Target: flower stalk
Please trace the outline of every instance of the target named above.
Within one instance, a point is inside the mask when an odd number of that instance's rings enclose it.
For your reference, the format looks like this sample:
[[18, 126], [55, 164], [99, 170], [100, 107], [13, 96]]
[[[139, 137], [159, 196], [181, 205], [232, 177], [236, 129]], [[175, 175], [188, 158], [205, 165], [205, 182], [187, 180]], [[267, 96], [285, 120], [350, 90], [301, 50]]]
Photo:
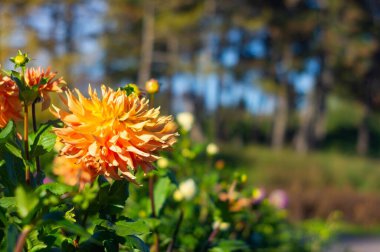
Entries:
[[172, 237], [172, 241], [170, 243], [168, 247], [167, 252], [171, 252], [173, 251], [176, 240], [179, 230], [181, 224], [184, 216], [184, 214], [183, 210], [181, 210], [180, 215], [178, 220]]
[[[37, 131], [37, 127], [36, 112], [36, 106], [37, 100], [35, 100], [32, 104], [32, 120], [34, 133], [38, 132]], [[35, 159], [36, 163], [37, 177], [38, 178], [40, 178], [41, 173], [40, 160], [38, 156], [36, 156]]]
[[[28, 134], [28, 106], [25, 102], [24, 104], [24, 141], [25, 157], [27, 161], [30, 161], [29, 155], [29, 151]], [[30, 169], [29, 164], [27, 164], [25, 170], [25, 181], [27, 185], [30, 185]]]
[[22, 252], [26, 241], [26, 239], [31, 230], [32, 230], [33, 226], [29, 225], [28, 225], [23, 228], [23, 229], [17, 240], [16, 246], [14, 252]]
[[[154, 108], [154, 94], [158, 92], [159, 88], [158, 82], [153, 79], [146, 82], [145, 86], [146, 90], [149, 94], [150, 102], [149, 100], [150, 108]], [[151, 205], [152, 217], [154, 218], [158, 217], [156, 215], [155, 203], [154, 194], [154, 185], [156, 177], [153, 173], [149, 177], [149, 196]], [[154, 230], [154, 242], [153, 247], [155, 252], [159, 252], [159, 235], [157, 231], [158, 230]]]

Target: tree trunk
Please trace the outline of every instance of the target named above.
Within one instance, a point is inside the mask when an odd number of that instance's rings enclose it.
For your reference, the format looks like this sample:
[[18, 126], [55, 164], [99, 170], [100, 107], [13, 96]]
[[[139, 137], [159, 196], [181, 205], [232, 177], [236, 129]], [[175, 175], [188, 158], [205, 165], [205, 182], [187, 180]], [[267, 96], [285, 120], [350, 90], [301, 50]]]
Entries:
[[305, 153], [314, 148], [318, 144], [322, 141], [325, 136], [325, 120], [327, 108], [326, 104], [329, 91], [332, 84], [332, 76], [330, 70], [326, 69], [324, 56], [322, 54], [321, 59], [321, 66], [322, 72], [317, 80], [313, 91], [308, 95], [307, 102], [307, 106], [301, 116], [301, 120], [299, 130], [295, 138], [295, 148], [297, 152], [301, 153]]
[[142, 31], [142, 43], [140, 57], [140, 63], [138, 75], [138, 84], [142, 85], [150, 78], [152, 61], [153, 61], [154, 41], [154, 19], [155, 21], [154, 12], [154, 1], [149, 0], [145, 0], [143, 4], [144, 6], [143, 26]]
[[312, 149], [320, 142], [321, 142], [325, 135], [325, 125], [326, 103], [328, 91], [319, 83], [317, 83], [314, 90], [308, 95], [308, 99], [307, 106], [301, 117], [301, 124], [298, 132], [295, 139], [295, 147], [297, 152], [301, 153], [305, 153]]
[[369, 125], [370, 109], [368, 105], [364, 104], [363, 116], [361, 121], [359, 125], [358, 132], [357, 144], [356, 148], [359, 155], [365, 155], [368, 153], [369, 145]]
[[[289, 101], [288, 100], [287, 88], [284, 88], [285, 91], [279, 94], [277, 100], [277, 105], [274, 117], [272, 136], [272, 148], [276, 150], [282, 149], [284, 145], [285, 141], [286, 132], [288, 119]], [[283, 84], [286, 85], [288, 84]]]
[[172, 34], [170, 34], [168, 38], [167, 43], [169, 51], [169, 55], [168, 74], [168, 85], [167, 98], [167, 102], [168, 114], [172, 114], [173, 110], [172, 106], [173, 96], [173, 84], [174, 76], [177, 70], [178, 64], [179, 43], [178, 37]]

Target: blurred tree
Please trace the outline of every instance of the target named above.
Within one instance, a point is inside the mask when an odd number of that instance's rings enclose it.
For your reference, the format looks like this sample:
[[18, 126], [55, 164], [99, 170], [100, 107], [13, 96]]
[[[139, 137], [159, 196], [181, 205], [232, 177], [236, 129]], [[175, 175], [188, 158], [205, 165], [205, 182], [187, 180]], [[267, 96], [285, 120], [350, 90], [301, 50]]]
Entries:
[[153, 58], [154, 47], [155, 25], [154, 27], [155, 19], [155, 9], [156, 1], [152, 0], [144, 0], [142, 6], [143, 4], [142, 24], [143, 22], [142, 30], [141, 45], [140, 62], [138, 76], [137, 80], [140, 85], [144, 83], [149, 80], [151, 73], [151, 69]]
[[267, 44], [268, 48], [267, 65], [266, 77], [269, 88], [275, 91], [277, 99], [273, 122], [272, 139], [272, 147], [275, 149], [281, 149], [285, 143], [285, 139], [288, 125], [288, 118], [296, 103], [296, 84], [292, 78], [293, 75], [302, 70], [309, 57], [310, 46], [314, 40], [313, 31], [314, 33], [316, 22], [316, 12], [304, 1], [266, 1], [265, 9], [267, 13], [271, 13], [268, 22], [268, 35]]
[[369, 144], [369, 119], [373, 111], [379, 108], [378, 98], [380, 94], [380, 88], [377, 82], [379, 75], [379, 53], [377, 53], [379, 46], [378, 36], [379, 30], [378, 26], [373, 20], [369, 7], [364, 2], [350, 1], [334, 1], [339, 4], [339, 17], [341, 21], [338, 27], [332, 28], [329, 32], [328, 44], [331, 48], [335, 48], [336, 52], [330, 51], [333, 56], [333, 67], [332, 67], [336, 85], [335, 91], [342, 96], [350, 98], [360, 103], [362, 107], [362, 119], [358, 126], [357, 150], [358, 154], [363, 155], [368, 152]]

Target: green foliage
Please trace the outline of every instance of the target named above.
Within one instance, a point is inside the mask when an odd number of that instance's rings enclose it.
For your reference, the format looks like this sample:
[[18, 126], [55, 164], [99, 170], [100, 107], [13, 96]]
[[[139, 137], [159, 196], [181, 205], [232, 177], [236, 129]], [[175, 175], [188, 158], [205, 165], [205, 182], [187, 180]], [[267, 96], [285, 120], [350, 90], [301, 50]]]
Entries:
[[145, 222], [141, 220], [135, 222], [131, 222], [123, 221], [124, 220], [115, 222], [115, 227], [114, 227], [116, 234], [122, 237], [126, 236], [135, 235], [142, 235], [150, 233], [150, 231], [148, 227]]
[[[320, 248], [334, 233], [321, 225], [316, 229], [307, 226], [303, 229], [297, 229], [287, 220], [286, 211], [263, 197], [259, 199], [252, 196], [252, 188], [246, 185], [247, 175], [240, 172], [231, 172], [216, 163], [220, 157], [216, 144], [210, 145], [193, 143], [188, 133], [189, 129], [181, 128], [182, 136], [173, 152], [166, 157], [168, 163], [148, 174], [135, 173], [142, 186], [131, 186], [128, 180], [113, 180], [100, 176], [90, 183], [68, 186], [53, 177], [51, 182], [42, 182], [47, 163], [38, 168], [39, 157], [49, 154], [55, 155], [53, 149], [57, 139], [51, 127], [60, 127], [59, 121], [51, 121], [40, 124], [33, 134], [28, 132], [28, 125], [24, 125], [28, 136], [21, 140], [14, 124], [11, 120], [0, 132], [0, 251], [11, 251], [18, 246], [29, 251], [149, 251], [150, 246], [169, 251], [212, 251], [216, 252], [233, 251], [311, 251], [316, 250], [303, 242], [310, 239]], [[10, 76], [19, 86], [21, 100], [27, 105], [34, 96], [35, 89], [26, 87], [22, 72], [11, 72]], [[155, 186], [146, 186], [148, 177]], [[152, 212], [151, 201], [155, 202], [155, 213]], [[43, 78], [37, 86], [47, 82]], [[32, 178], [26, 180], [28, 174]], [[132, 91], [127, 87], [126, 92]]]
[[30, 149], [30, 154], [31, 158], [37, 157], [47, 153], [51, 151], [53, 148], [56, 142], [56, 136], [52, 131], [53, 124], [55, 127], [57, 123], [56, 121], [51, 121], [47, 123], [40, 126], [38, 130], [35, 134], [30, 134], [29, 137], [29, 141], [31, 146]]

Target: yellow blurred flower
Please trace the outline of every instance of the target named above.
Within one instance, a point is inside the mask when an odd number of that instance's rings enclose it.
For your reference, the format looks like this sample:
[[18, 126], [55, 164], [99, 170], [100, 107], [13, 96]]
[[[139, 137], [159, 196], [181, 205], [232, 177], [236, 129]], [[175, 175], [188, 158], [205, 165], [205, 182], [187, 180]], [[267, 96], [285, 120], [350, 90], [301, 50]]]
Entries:
[[0, 74], [0, 128], [5, 127], [10, 120], [21, 120], [22, 118], [21, 112], [22, 108], [21, 101], [20, 103], [18, 88], [15, 82], [6, 76], [2, 77]]
[[155, 168], [152, 163], [159, 158], [157, 151], [169, 149], [176, 141], [177, 132], [171, 116], [160, 116], [159, 108], [149, 109], [148, 99], [140, 98], [134, 93], [128, 95], [122, 90], [115, 91], [102, 85], [101, 89], [102, 97], [98, 97], [97, 93], [89, 86], [89, 99], [84, 97], [79, 90], [75, 90], [77, 97], [70, 91], [66, 91], [68, 112], [53, 106], [55, 115], [63, 121], [65, 128], [54, 128], [55, 132], [65, 146], [61, 149], [61, 154], [71, 158], [76, 158], [86, 166], [94, 164], [90, 169], [95, 169], [97, 173], [113, 179], [127, 179], [134, 182], [135, 178], [134, 174], [140, 166], [145, 173]]
[[68, 158], [64, 156], [59, 156], [54, 159], [53, 166], [53, 170], [54, 174], [58, 175], [63, 181], [65, 183], [72, 186], [78, 185], [81, 190], [86, 184], [91, 182], [96, 178], [96, 173], [94, 169], [90, 168], [92, 167], [83, 163], [80, 163], [78, 159]]
[[160, 87], [158, 81], [154, 79], [150, 79], [150, 80], [146, 82], [145, 87], [146, 91], [150, 94], [154, 94], [158, 92]]
[[217, 154], [218, 152], [219, 154], [219, 147], [214, 143], [209, 143], [206, 148], [206, 151], [208, 155], [213, 156]]
[[214, 222], [212, 226], [213, 226], [213, 229], [218, 229], [222, 231], [225, 231], [229, 229], [230, 225], [230, 223], [221, 221], [222, 220], [218, 220]]
[[160, 168], [164, 169], [168, 167], [169, 165], [169, 160], [167, 158], [163, 157], [161, 157], [157, 162], [157, 166]]
[[182, 193], [178, 190], [176, 190], [173, 195], [174, 200], [178, 202], [182, 201], [184, 197]]
[[57, 73], [51, 72], [49, 68], [45, 70], [40, 68], [36, 69], [34, 68], [30, 68], [26, 70], [24, 78], [26, 86], [32, 87], [39, 84], [38, 90], [39, 96], [42, 100], [42, 110], [47, 109], [50, 105], [50, 98], [48, 92], [62, 92], [62, 87], [67, 84], [62, 78], [55, 79]]

